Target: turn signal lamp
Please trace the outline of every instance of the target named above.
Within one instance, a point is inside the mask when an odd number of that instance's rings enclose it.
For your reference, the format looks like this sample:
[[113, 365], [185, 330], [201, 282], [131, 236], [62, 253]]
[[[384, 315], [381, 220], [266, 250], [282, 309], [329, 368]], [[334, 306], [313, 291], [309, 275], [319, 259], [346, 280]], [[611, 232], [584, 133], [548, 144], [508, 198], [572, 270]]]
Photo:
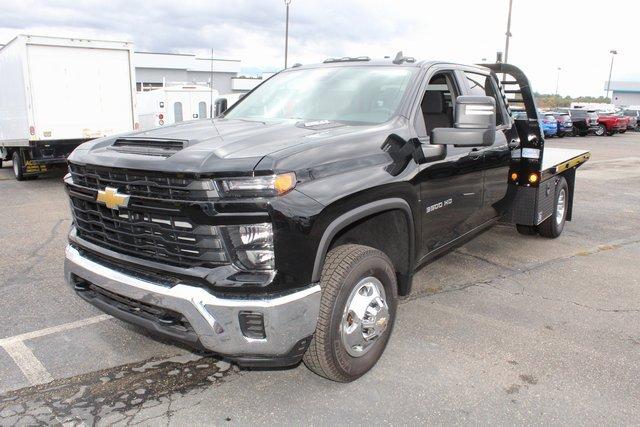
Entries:
[[295, 187], [296, 181], [296, 177], [294, 173], [286, 173], [275, 176], [274, 187], [278, 194], [283, 194], [289, 191]]
[[517, 181], [519, 176], [518, 173], [514, 172], [510, 175], [511, 180], [515, 182], [516, 181]]

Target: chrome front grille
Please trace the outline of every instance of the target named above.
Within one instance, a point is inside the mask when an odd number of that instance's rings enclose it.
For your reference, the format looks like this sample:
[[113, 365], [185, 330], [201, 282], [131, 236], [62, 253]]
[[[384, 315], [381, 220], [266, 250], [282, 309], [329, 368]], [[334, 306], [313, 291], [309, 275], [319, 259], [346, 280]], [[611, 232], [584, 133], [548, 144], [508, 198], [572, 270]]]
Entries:
[[117, 188], [121, 191], [132, 196], [166, 200], [184, 201], [197, 200], [208, 200], [219, 197], [212, 180], [199, 180], [191, 178], [183, 174], [168, 174], [145, 171], [87, 165], [79, 165], [71, 163], [69, 167], [73, 183], [84, 188], [97, 189], [103, 189], [107, 186]]
[[164, 209], [133, 202], [126, 208], [110, 209], [95, 201], [95, 193], [91, 194], [70, 188], [71, 206], [78, 237], [87, 241], [114, 251], [140, 258], [186, 268], [195, 267], [212, 267], [229, 263], [217, 226], [197, 224], [183, 214], [179, 208]]

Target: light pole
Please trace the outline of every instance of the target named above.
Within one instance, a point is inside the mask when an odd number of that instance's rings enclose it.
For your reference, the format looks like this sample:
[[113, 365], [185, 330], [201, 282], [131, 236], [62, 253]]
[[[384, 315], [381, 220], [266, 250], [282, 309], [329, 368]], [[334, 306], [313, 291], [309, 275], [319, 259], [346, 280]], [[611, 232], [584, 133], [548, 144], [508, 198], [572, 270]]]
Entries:
[[609, 52], [613, 55], [611, 56], [610, 71], [607, 86], [607, 91], [606, 96], [608, 97], [609, 95], [612, 72], [614, 60], [615, 55], [618, 53], [617, 50], [613, 49]]
[[504, 63], [508, 63], [509, 46], [509, 42], [510, 38], [512, 35], [510, 31], [511, 27], [511, 26], [512, 4], [513, 0], [509, 0], [508, 18], [506, 35], [505, 52]]
[[555, 92], [556, 104], [556, 108], [558, 108], [559, 104], [559, 100], [558, 96], [559, 80], [560, 75], [561, 67], [557, 67], [557, 72], [556, 87]]
[[285, 39], [285, 59], [284, 66], [285, 70], [287, 68], [288, 60], [288, 44], [289, 22], [289, 8], [291, 1], [292, 0], [284, 0], [284, 2], [286, 6], [286, 18]]

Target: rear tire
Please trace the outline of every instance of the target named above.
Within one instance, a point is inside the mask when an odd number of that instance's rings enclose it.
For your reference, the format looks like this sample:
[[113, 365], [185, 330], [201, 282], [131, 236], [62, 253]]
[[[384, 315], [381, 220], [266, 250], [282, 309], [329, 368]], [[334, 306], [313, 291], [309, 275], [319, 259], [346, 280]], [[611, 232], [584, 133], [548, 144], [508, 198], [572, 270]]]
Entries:
[[13, 169], [15, 178], [19, 181], [23, 181], [25, 179], [23, 170], [24, 168], [22, 160], [19, 151], [15, 151], [12, 158], [13, 164]]
[[315, 334], [303, 358], [304, 364], [313, 372], [325, 378], [340, 382], [351, 382], [368, 372], [380, 358], [389, 340], [395, 319], [397, 300], [397, 285], [395, 272], [392, 263], [384, 253], [376, 249], [362, 245], [349, 244], [335, 247], [327, 254], [323, 268], [320, 283], [322, 292], [320, 312]]
[[563, 230], [566, 221], [569, 199], [569, 191], [567, 183], [564, 177], [560, 177], [556, 189], [556, 198], [554, 204], [554, 209], [553, 214], [538, 226], [538, 232], [542, 237], [553, 238], [559, 237]]
[[516, 228], [518, 232], [519, 233], [523, 235], [536, 235], [537, 233], [537, 227], [528, 225], [516, 224]]

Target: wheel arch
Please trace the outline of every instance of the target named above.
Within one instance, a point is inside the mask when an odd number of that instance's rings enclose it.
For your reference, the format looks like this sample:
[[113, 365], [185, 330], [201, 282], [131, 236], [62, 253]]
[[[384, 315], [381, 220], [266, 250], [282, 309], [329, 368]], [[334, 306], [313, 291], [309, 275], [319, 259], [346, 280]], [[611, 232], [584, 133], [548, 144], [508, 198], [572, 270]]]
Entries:
[[398, 293], [403, 296], [410, 292], [412, 274], [415, 261], [415, 227], [413, 215], [410, 205], [406, 200], [398, 197], [381, 199], [364, 204], [341, 214], [331, 221], [325, 229], [319, 242], [315, 257], [312, 276], [314, 282], [319, 281], [326, 256], [332, 245], [341, 234], [361, 221], [373, 218], [380, 214], [394, 212], [401, 212], [407, 228], [407, 257], [405, 265], [395, 265], [398, 278]]

